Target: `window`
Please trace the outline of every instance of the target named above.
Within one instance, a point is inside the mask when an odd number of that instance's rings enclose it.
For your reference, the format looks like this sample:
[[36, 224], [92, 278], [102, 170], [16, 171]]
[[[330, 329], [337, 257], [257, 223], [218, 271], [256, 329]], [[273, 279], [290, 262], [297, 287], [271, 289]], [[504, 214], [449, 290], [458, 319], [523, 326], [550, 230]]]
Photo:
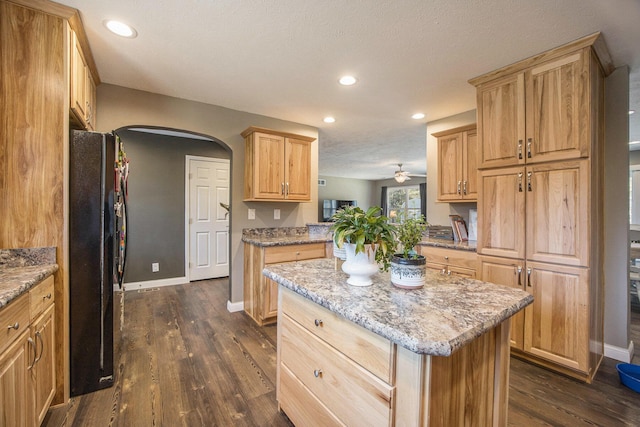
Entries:
[[401, 187], [389, 187], [387, 190], [387, 215], [392, 223], [396, 223], [400, 221], [401, 218], [415, 218], [421, 216], [421, 200], [419, 186], [405, 186]]

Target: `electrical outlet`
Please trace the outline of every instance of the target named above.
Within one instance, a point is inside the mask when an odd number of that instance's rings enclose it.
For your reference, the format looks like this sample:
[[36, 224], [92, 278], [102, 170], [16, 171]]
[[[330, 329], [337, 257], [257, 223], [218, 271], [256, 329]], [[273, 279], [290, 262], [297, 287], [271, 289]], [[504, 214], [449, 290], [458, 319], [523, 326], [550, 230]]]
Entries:
[[255, 220], [255, 209], [249, 208], [248, 211], [248, 219], [251, 220]]
[[275, 220], [279, 220], [280, 218], [280, 209], [274, 209], [274, 218]]
[[159, 263], [152, 263], [152, 272], [159, 272]]

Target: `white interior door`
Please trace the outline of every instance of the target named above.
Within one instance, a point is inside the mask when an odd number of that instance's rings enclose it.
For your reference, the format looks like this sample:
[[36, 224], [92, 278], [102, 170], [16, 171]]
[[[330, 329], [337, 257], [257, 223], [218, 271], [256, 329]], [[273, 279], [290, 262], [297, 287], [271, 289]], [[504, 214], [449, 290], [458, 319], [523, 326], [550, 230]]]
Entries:
[[189, 197], [189, 280], [198, 280], [229, 276], [229, 212], [222, 205], [229, 206], [230, 176], [230, 164], [228, 159], [209, 159], [188, 157]]

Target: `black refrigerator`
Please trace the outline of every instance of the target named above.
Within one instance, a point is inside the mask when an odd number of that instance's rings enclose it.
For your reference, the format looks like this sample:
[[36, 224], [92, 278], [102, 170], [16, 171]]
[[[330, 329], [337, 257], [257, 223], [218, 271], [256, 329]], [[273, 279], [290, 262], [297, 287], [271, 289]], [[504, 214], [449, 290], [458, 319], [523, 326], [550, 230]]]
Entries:
[[72, 130], [70, 137], [69, 160], [69, 291], [70, 391], [72, 397], [112, 386], [114, 381], [114, 321], [118, 321], [118, 316], [114, 316], [114, 289], [121, 289], [126, 259], [126, 212], [128, 163], [122, 143], [117, 135]]

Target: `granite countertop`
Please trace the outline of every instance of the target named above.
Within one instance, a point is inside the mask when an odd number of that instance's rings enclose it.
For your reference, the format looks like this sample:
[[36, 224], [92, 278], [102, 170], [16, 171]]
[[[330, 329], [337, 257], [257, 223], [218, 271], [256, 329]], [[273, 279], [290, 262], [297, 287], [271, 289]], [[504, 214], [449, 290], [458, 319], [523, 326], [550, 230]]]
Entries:
[[341, 271], [335, 271], [333, 259], [312, 260], [269, 265], [262, 271], [265, 276], [339, 315], [415, 353], [442, 356], [448, 356], [485, 332], [491, 329], [533, 302], [533, 296], [521, 290], [471, 279], [444, 276], [427, 271], [426, 285], [422, 289], [410, 290], [401, 289], [391, 285], [389, 273], [377, 273], [373, 278], [373, 285], [366, 287], [356, 287], [346, 284], [347, 275]]
[[477, 241], [457, 241], [444, 239], [428, 238], [424, 238], [418, 245], [425, 246], [429, 246], [446, 248], [450, 249], [470, 251], [477, 252]]
[[31, 288], [59, 270], [59, 267], [56, 262], [55, 248], [51, 247], [45, 248], [13, 249], [0, 250], [0, 309], [26, 292]]
[[290, 245], [317, 243], [324, 243], [331, 242], [332, 238], [331, 234], [326, 234], [320, 233], [314, 234], [310, 234], [307, 227], [282, 227], [278, 228], [269, 228], [243, 229], [242, 240], [243, 242], [262, 247]]

